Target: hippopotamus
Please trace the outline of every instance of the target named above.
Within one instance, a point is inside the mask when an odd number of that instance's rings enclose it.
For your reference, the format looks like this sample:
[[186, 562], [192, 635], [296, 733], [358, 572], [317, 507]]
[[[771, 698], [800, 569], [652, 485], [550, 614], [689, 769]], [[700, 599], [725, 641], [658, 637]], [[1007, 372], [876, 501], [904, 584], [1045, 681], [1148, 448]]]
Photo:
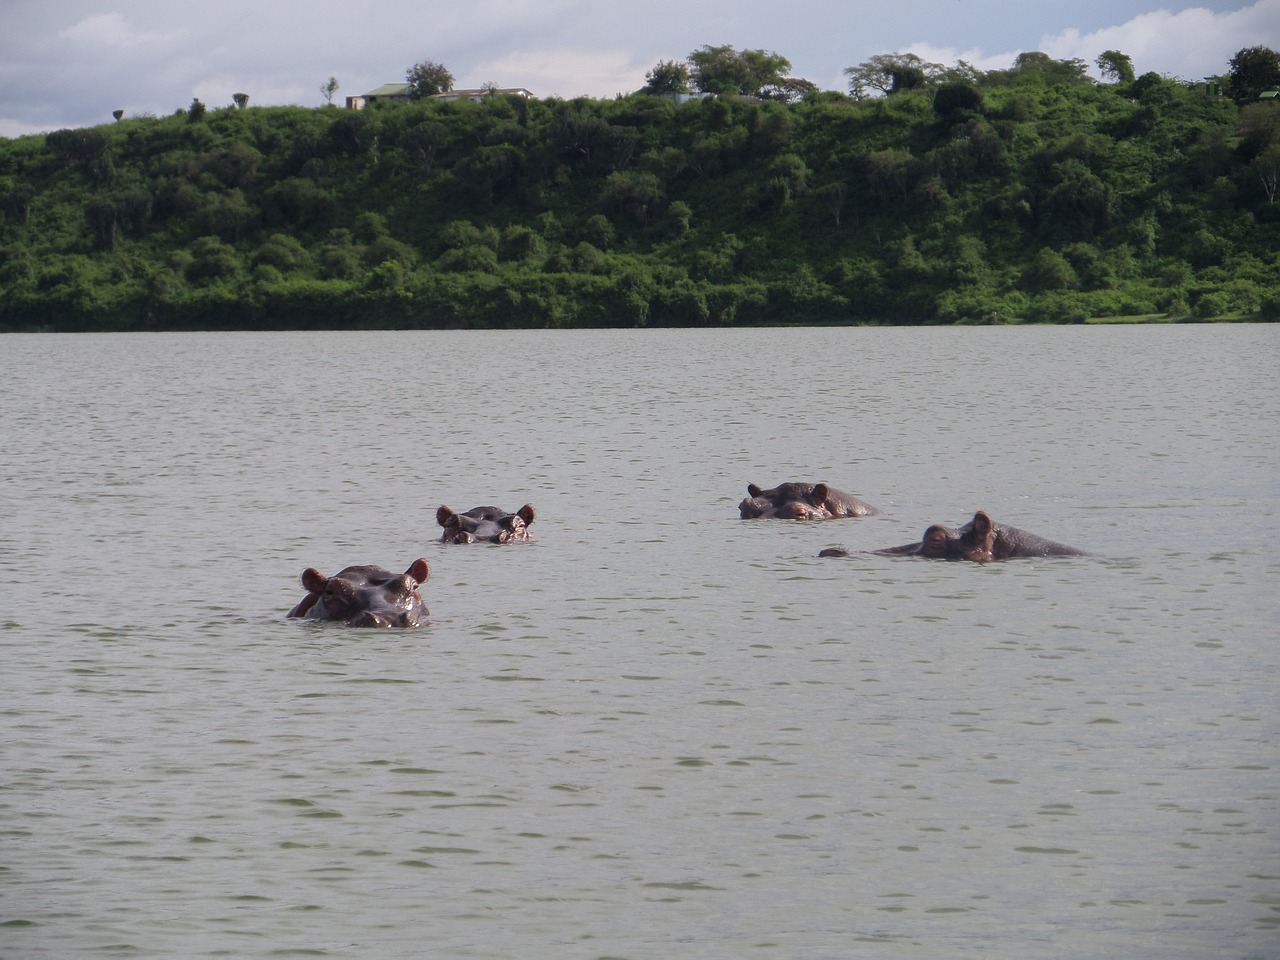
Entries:
[[480, 542], [501, 543], [530, 540], [529, 528], [536, 516], [534, 508], [527, 503], [515, 513], [509, 513], [493, 506], [477, 507], [460, 514], [443, 505], [437, 509], [437, 522], [444, 528], [442, 542], [463, 544]]
[[822, 483], [786, 482], [774, 488], [765, 490], [753, 483], [748, 484], [748, 497], [739, 504], [740, 514], [743, 519], [790, 519], [805, 520], [868, 516], [880, 513], [876, 508], [852, 495]]
[[427, 560], [420, 558], [412, 563], [404, 574], [395, 574], [380, 566], [368, 565], [348, 566], [332, 577], [326, 577], [314, 568], [307, 568], [301, 575], [302, 583], [308, 594], [288, 613], [287, 617], [336, 622], [349, 627], [416, 627], [425, 623], [428, 612], [419, 592], [419, 585], [427, 580], [429, 572]]
[[[931, 525], [918, 542], [871, 552], [885, 556], [917, 556], [931, 559], [964, 560], [979, 562], [1020, 558], [1088, 555], [1083, 551], [1010, 526], [998, 524], [984, 511], [980, 510], [963, 526], [957, 530], [938, 524]], [[820, 552], [819, 556], [848, 556], [850, 552], [842, 548], [829, 548]]]

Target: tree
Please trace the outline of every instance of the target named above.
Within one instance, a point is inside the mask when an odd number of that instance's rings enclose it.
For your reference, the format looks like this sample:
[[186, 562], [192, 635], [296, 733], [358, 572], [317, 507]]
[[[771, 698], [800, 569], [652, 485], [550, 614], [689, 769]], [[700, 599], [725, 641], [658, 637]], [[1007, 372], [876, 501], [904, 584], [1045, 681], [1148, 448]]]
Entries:
[[25, 226], [29, 221], [30, 207], [35, 195], [35, 189], [26, 182], [13, 184], [0, 198], [0, 210], [17, 223]]
[[766, 99], [771, 99], [786, 103], [802, 101], [806, 96], [815, 93], [819, 90], [817, 84], [802, 78], [792, 78], [788, 77], [781, 79], [779, 83], [765, 86], [761, 91], [761, 95]]
[[910, 151], [900, 148], [890, 148], [870, 153], [862, 158], [863, 177], [866, 183], [887, 203], [893, 195], [905, 200], [909, 191], [915, 160]]
[[421, 165], [426, 173], [431, 173], [435, 159], [441, 147], [447, 142], [447, 129], [439, 123], [425, 121], [406, 131], [401, 144], [411, 157]]
[[320, 86], [320, 91], [326, 101], [326, 105], [332, 106], [333, 97], [340, 86], [335, 76], [331, 76], [327, 81]]
[[1272, 101], [1246, 104], [1239, 111], [1236, 132], [1241, 138], [1236, 151], [1245, 159], [1252, 158], [1273, 145], [1280, 144], [1280, 104]]
[[406, 81], [411, 85], [410, 98], [416, 100], [451, 91], [454, 83], [454, 77], [443, 64], [428, 60], [416, 64], [406, 72]]
[[1047, 54], [1038, 51], [1022, 52], [1015, 59], [1013, 70], [1014, 75], [1032, 76], [1039, 75], [1051, 84], [1092, 83], [1088, 75], [1086, 62], [1078, 58], [1067, 60], [1055, 60]]
[[785, 75], [791, 68], [791, 62], [778, 54], [761, 50], [746, 50], [739, 52], [729, 45], [714, 47], [706, 45], [689, 55], [692, 82], [701, 93], [766, 97], [768, 89], [782, 86], [788, 79]]
[[687, 63], [675, 61], [659, 61], [646, 75], [646, 84], [640, 92], [654, 96], [684, 94], [689, 92], [690, 71]]
[[931, 84], [941, 77], [945, 71], [942, 65], [925, 61], [917, 55], [910, 53], [879, 54], [854, 67], [848, 67], [843, 71], [849, 78], [850, 93], [857, 99], [864, 99], [870, 90], [875, 90], [884, 95]]
[[1276, 195], [1278, 183], [1280, 183], [1280, 143], [1271, 145], [1256, 156], [1251, 164], [1262, 185], [1269, 204], [1274, 204]]
[[1024, 270], [1021, 277], [1022, 286], [1029, 291], [1037, 293], [1052, 290], [1074, 289], [1079, 287], [1079, 279], [1074, 269], [1066, 258], [1055, 250], [1047, 247], [1039, 250], [1030, 263]]
[[242, 110], [246, 109], [250, 98], [248, 94], [240, 92], [233, 94], [233, 100], [238, 108]]
[[207, 107], [197, 98], [193, 98], [192, 102], [187, 112], [188, 120], [193, 123], [201, 121], [205, 116]]
[[1261, 92], [1280, 88], [1280, 53], [1260, 45], [1239, 50], [1229, 62], [1228, 85], [1231, 96], [1238, 100], [1247, 99], [1256, 99]]
[[85, 210], [85, 219], [93, 232], [96, 245], [99, 249], [109, 251], [115, 249], [119, 238], [117, 206], [113, 200], [103, 197], [90, 201]]
[[1105, 80], [1122, 83], [1132, 83], [1135, 78], [1135, 72], [1130, 57], [1116, 50], [1108, 50], [1101, 54], [1095, 62]]
[[518, 166], [523, 155], [519, 149], [509, 144], [501, 144], [494, 146], [484, 146], [480, 147], [458, 161], [453, 167], [454, 175], [474, 189], [479, 199], [487, 206], [493, 203], [495, 189], [504, 183]]
[[934, 97], [933, 105], [936, 115], [948, 120], [954, 115], [966, 112], [981, 114], [984, 104], [982, 94], [974, 84], [961, 81], [950, 81], [939, 86]]
[[82, 166], [100, 180], [109, 180], [113, 174], [110, 136], [99, 127], [54, 130], [46, 135], [46, 144], [58, 159], [67, 166]]
[[836, 228], [841, 225], [842, 215], [848, 192], [847, 184], [838, 181], [826, 184], [816, 190], [815, 195], [821, 204], [833, 218]]
[[666, 199], [662, 185], [654, 175], [646, 173], [635, 173], [613, 172], [607, 177], [599, 199], [606, 207], [620, 214], [629, 216], [645, 227], [653, 221]]

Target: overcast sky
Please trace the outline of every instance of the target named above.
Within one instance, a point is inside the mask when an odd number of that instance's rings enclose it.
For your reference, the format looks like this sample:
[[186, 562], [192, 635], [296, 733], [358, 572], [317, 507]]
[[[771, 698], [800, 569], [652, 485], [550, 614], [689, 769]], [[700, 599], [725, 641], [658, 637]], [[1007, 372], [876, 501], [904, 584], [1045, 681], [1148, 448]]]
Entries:
[[332, 75], [340, 84], [334, 101], [403, 79], [408, 68], [427, 59], [446, 65], [459, 87], [526, 87], [539, 97], [610, 97], [643, 87], [646, 72], [661, 60], [680, 60], [704, 45], [770, 50], [790, 60], [793, 74], [828, 90], [847, 90], [843, 69], [882, 53], [909, 52], [948, 66], [962, 59], [982, 69], [1007, 68], [1019, 52], [1040, 50], [1057, 59], [1081, 58], [1091, 65], [1102, 51], [1116, 49], [1130, 56], [1136, 70], [1190, 80], [1227, 72], [1229, 59], [1243, 47], [1261, 45], [1280, 50], [1280, 0], [1207, 0], [1196, 5], [1176, 0], [761, 0], [204, 0], [0, 0], [0, 137], [110, 122], [112, 113], [168, 115], [198, 98], [211, 108], [229, 105], [235, 92], [248, 93], [251, 105], [323, 105], [320, 87]]

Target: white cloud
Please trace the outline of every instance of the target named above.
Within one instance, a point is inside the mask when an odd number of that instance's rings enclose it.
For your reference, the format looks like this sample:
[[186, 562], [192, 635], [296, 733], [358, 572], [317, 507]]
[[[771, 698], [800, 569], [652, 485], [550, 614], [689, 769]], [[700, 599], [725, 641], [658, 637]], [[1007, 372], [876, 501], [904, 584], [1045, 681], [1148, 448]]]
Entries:
[[171, 34], [140, 32], [131, 27], [121, 13], [107, 13], [86, 18], [59, 32], [59, 36], [78, 46], [87, 47], [111, 46], [116, 47], [134, 47], [142, 44], [162, 42], [178, 39], [183, 35], [181, 31]]
[[1199, 6], [1175, 13], [1163, 9], [1138, 16], [1123, 24], [1083, 34], [1074, 29], [1041, 38], [1041, 50], [1058, 59], [1080, 58], [1093, 66], [1099, 54], [1108, 50], [1116, 50], [1129, 56], [1137, 74], [1153, 71], [1192, 81], [1227, 72], [1230, 58], [1245, 45], [1280, 46], [1280, 0], [1261, 0], [1251, 6], [1237, 11], [1216, 13]]
[[0, 137], [14, 139], [25, 136], [48, 132], [51, 127], [47, 124], [33, 124], [15, 119], [0, 117]]
[[924, 0], [898, 6], [890, 18], [874, 0], [797, 0], [780, 20], [771, 0], [642, 0], [479, 0], [461, 5], [435, 0], [313, 0], [307, 5], [231, 0], [186, 4], [165, 0], [62, 0], [40, 3], [0, 2], [5, 17], [0, 36], [0, 136], [104, 122], [114, 109], [162, 115], [187, 106], [195, 95], [211, 107], [227, 104], [235, 91], [247, 92], [255, 106], [285, 103], [320, 106], [319, 85], [333, 74], [346, 95], [400, 79], [413, 63], [428, 58], [447, 64], [459, 86], [525, 86], [539, 97], [609, 97], [641, 88], [645, 73], [660, 59], [678, 58], [706, 43], [776, 50], [792, 61], [794, 73], [830, 90], [847, 90], [843, 69], [883, 52], [910, 52], [948, 67], [961, 59], [981, 70], [1007, 69], [1021, 51], [1039, 49], [1056, 58], [1079, 58], [1091, 65], [1104, 50], [1116, 49], [1131, 57], [1136, 70], [1192, 79], [1225, 72], [1235, 51], [1254, 44], [1280, 49], [1280, 0], [1111, 0], [1076, 4], [1010, 3], [1006, 0]]
[[976, 48], [961, 51], [951, 48], [939, 47], [924, 43], [912, 43], [899, 52], [914, 54], [931, 63], [936, 63], [948, 67], [954, 66], [961, 60], [980, 71], [1003, 70], [1011, 67], [1020, 50], [990, 54]]
[[[1137, 16], [1122, 24], [1084, 33], [1074, 28], [1042, 36], [1036, 49], [1058, 60], [1082, 59], [1097, 77], [1096, 58], [1106, 50], [1116, 50], [1130, 57], [1137, 75], [1150, 71], [1192, 81], [1227, 72], [1230, 59], [1243, 46], [1259, 45], [1280, 48], [1280, 0], [1262, 0], [1241, 10], [1217, 13], [1199, 6], [1174, 13], [1163, 9]], [[961, 59], [981, 70], [1008, 69], [1022, 49], [991, 54], [976, 48], [961, 50], [919, 42], [906, 45], [901, 52], [912, 52], [928, 61], [950, 66]]]

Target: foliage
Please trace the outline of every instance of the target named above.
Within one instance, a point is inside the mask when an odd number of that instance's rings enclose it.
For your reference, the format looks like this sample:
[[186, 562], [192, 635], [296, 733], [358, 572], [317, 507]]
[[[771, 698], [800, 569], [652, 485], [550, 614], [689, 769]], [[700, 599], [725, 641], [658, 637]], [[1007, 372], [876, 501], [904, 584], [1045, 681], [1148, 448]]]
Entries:
[[1135, 78], [1135, 74], [1131, 58], [1117, 50], [1108, 50], [1099, 55], [1095, 62], [1104, 79], [1114, 82], [1123, 83], [1132, 83]]
[[646, 75], [646, 84], [641, 92], [653, 95], [666, 95], [683, 94], [689, 92], [690, 71], [687, 63], [672, 61], [660, 61]]
[[949, 120], [964, 112], [982, 114], [984, 103], [981, 92], [974, 84], [964, 81], [948, 81], [939, 86], [933, 98], [933, 108], [940, 117]]
[[443, 64], [428, 60], [414, 65], [406, 71], [406, 81], [410, 86], [410, 99], [420, 99], [451, 91], [454, 83], [454, 77]]
[[1238, 99], [1255, 99], [1261, 92], [1280, 89], [1280, 53], [1263, 46], [1253, 46], [1239, 51], [1231, 58], [1228, 76], [1228, 85], [1231, 95]]
[[688, 58], [691, 68], [691, 81], [701, 93], [723, 95], [728, 94], [764, 98], [785, 87], [789, 79], [785, 75], [791, 68], [790, 61], [775, 53], [762, 50], [737, 51], [731, 46], [714, 46], [706, 45], [690, 54]]
[[915, 54], [894, 53], [877, 55], [857, 66], [845, 68], [844, 72], [849, 78], [849, 91], [856, 99], [864, 99], [873, 90], [885, 95], [922, 87], [941, 78], [944, 72], [942, 65], [927, 62]]
[[1019, 53], [1015, 59], [1012, 73], [1025, 77], [1037, 77], [1046, 82], [1055, 84], [1088, 83], [1087, 64], [1083, 60], [1076, 58], [1065, 61], [1055, 60], [1045, 53], [1037, 51]]
[[[1280, 110], [1273, 101], [1237, 103], [1154, 73], [1099, 85], [1086, 76], [1083, 63], [1024, 53], [1009, 70], [945, 69], [895, 53], [848, 71], [854, 96], [805, 89], [777, 54], [706, 46], [688, 60], [699, 89], [725, 92], [681, 104], [650, 94], [680, 83], [678, 65], [659, 63], [645, 92], [609, 100], [526, 100], [494, 94], [477, 103], [420, 99], [350, 111], [325, 106], [192, 108], [0, 142], [0, 330], [711, 325], [717, 324], [1074, 322], [1104, 315], [1280, 319]], [[1099, 67], [1121, 69], [1128, 58], [1109, 50]]]

